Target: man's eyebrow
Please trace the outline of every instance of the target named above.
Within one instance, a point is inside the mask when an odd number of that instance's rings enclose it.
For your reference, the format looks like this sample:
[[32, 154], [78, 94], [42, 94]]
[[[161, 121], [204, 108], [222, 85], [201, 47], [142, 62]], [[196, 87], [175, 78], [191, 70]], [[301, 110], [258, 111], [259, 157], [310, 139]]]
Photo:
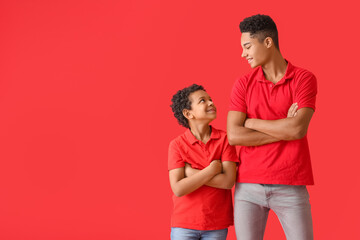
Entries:
[[249, 44], [250, 44], [250, 42], [246, 42], [248, 43], [243, 44], [244, 47]]

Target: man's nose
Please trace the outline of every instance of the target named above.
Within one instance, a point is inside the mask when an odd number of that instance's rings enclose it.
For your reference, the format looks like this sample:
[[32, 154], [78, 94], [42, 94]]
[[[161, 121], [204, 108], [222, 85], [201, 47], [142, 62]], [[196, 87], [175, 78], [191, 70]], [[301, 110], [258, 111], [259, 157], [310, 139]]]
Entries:
[[246, 57], [247, 55], [246, 51], [243, 49], [241, 56], [242, 57]]

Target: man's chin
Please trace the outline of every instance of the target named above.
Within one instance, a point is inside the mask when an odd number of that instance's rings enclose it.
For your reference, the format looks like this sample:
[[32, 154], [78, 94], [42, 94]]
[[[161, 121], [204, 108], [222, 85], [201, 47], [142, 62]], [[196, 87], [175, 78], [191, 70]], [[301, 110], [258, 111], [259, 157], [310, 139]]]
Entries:
[[253, 69], [258, 67], [260, 65], [253, 63], [249, 65], [251, 66], [250, 67]]

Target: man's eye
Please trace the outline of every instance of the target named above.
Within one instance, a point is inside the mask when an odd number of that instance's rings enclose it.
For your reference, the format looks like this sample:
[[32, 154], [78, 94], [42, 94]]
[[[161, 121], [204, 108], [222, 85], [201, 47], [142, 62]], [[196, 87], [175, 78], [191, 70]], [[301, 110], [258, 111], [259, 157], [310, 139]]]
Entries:
[[248, 49], [252, 46], [248, 46], [248, 47], [245, 48]]
[[201, 99], [200, 102], [204, 102], [204, 99]]

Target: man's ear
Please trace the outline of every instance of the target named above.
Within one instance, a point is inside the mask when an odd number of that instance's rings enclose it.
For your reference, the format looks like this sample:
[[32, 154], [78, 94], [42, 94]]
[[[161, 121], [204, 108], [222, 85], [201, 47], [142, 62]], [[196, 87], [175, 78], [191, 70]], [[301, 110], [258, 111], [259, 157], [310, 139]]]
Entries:
[[269, 48], [273, 46], [273, 41], [271, 37], [267, 37], [267, 39], [266, 37], [264, 41], [266, 46], [268, 48]]
[[183, 112], [184, 117], [188, 119], [192, 119], [193, 117], [193, 116], [189, 109], [183, 109], [182, 114]]

